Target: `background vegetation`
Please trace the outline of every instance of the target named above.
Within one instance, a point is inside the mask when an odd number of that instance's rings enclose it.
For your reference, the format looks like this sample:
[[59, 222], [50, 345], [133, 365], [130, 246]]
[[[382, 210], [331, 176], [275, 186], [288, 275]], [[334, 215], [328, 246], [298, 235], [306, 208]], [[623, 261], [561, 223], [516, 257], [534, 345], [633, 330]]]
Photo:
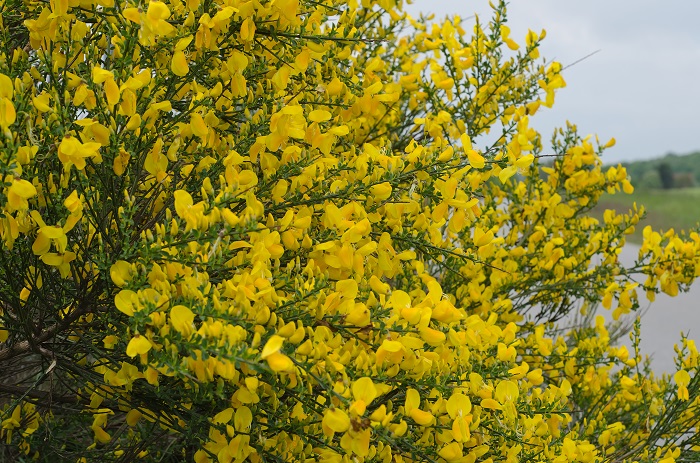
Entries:
[[[645, 206], [646, 214], [642, 224], [651, 226], [655, 229], [662, 230], [675, 229], [675, 231], [697, 229], [700, 221], [700, 188], [695, 185], [700, 185], [700, 152], [683, 155], [670, 154], [656, 159], [623, 163], [635, 187], [635, 191], [631, 195], [613, 194], [605, 194], [592, 213], [597, 217], [601, 217], [606, 209], [612, 209], [621, 212], [629, 211], [636, 204]], [[641, 226], [633, 233], [632, 240], [638, 243], [642, 241]], [[667, 177], [665, 189], [662, 178]]]

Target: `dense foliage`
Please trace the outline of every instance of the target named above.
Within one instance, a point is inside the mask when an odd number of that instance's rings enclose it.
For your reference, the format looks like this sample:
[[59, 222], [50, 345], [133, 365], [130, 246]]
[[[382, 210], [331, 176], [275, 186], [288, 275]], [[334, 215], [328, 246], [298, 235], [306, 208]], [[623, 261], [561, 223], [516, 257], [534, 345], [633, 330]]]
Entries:
[[599, 154], [613, 143], [580, 136], [572, 124], [557, 132], [549, 149], [528, 122], [565, 85], [560, 64], [541, 60], [538, 49], [546, 34], [531, 32], [519, 43], [506, 25], [505, 2], [495, 4], [490, 21], [450, 19], [434, 23], [408, 17], [397, 1], [235, 0], [122, 2], [111, 0], [4, 0], [2, 4], [0, 80], [0, 168], [4, 181], [0, 197], [0, 401], [5, 460], [12, 461], [374, 461], [487, 462], [698, 461], [698, 352], [692, 340], [681, 341], [675, 379], [654, 377], [639, 350], [616, 346], [602, 316], [593, 316], [599, 304], [620, 317], [660, 290], [674, 295], [700, 274], [700, 236], [647, 231], [636, 266], [624, 269], [616, 257], [644, 211], [607, 212], [601, 222], [586, 214], [604, 191], [632, 190], [624, 167], [603, 169]]

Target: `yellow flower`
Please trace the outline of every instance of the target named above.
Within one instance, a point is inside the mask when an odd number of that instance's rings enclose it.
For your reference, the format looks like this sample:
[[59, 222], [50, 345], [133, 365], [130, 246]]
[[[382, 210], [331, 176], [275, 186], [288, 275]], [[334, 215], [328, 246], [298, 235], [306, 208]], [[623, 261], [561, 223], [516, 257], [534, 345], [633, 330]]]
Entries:
[[400, 342], [396, 341], [384, 340], [381, 346], [377, 349], [376, 356], [376, 360], [379, 365], [382, 365], [386, 359], [390, 360], [392, 363], [396, 363], [400, 362], [403, 357], [404, 346]]
[[137, 295], [134, 291], [128, 290], [121, 290], [115, 297], [115, 305], [117, 309], [128, 316], [133, 316], [135, 309], [135, 305], [138, 305], [138, 299]]
[[187, 59], [183, 51], [176, 51], [173, 55], [171, 62], [171, 69], [174, 74], [181, 77], [188, 75], [189, 69]]
[[66, 234], [75, 223], [67, 221], [67, 224], [63, 227], [57, 226], [50, 226], [46, 225], [40, 215], [37, 211], [31, 211], [31, 216], [39, 228], [36, 239], [33, 244], [32, 249], [35, 255], [44, 255], [49, 251], [52, 243], [60, 254], [66, 251], [68, 242]]
[[143, 336], [136, 333], [129, 342], [126, 349], [126, 354], [131, 357], [138, 355], [146, 354], [152, 347], [151, 342]]
[[32, 103], [36, 109], [43, 113], [48, 112], [52, 110], [51, 106], [49, 105], [51, 97], [49, 93], [43, 92], [37, 96], [32, 98]]
[[242, 432], [247, 432], [250, 428], [252, 421], [252, 413], [249, 407], [243, 406], [236, 409], [234, 417], [234, 426], [237, 431]]
[[499, 403], [503, 404], [511, 402], [515, 402], [519, 396], [519, 392], [517, 384], [514, 381], [505, 380], [498, 383], [496, 387], [495, 396]]
[[287, 105], [278, 112], [272, 115], [270, 119], [270, 129], [271, 133], [265, 138], [267, 148], [271, 151], [275, 151], [281, 147], [290, 138], [300, 139], [304, 137], [306, 132], [306, 121], [303, 115], [303, 108], [298, 105]]
[[114, 76], [113, 72], [104, 69], [99, 66], [94, 66], [92, 70], [91, 76], [94, 83], [99, 84], [106, 82], [108, 80], [113, 80]]
[[77, 169], [82, 171], [86, 165], [86, 158], [94, 158], [99, 156], [99, 150], [101, 146], [99, 143], [90, 142], [86, 143], [81, 143], [77, 138], [70, 136], [66, 136], [61, 142], [58, 149], [58, 157], [63, 164], [65, 169], [69, 170], [71, 166], [75, 166]]
[[272, 370], [277, 373], [283, 372], [290, 373], [294, 372], [294, 364], [292, 360], [287, 356], [279, 352], [275, 352], [266, 357], [265, 359]]
[[135, 271], [131, 264], [123, 260], [119, 260], [113, 264], [110, 268], [110, 273], [111, 279], [114, 284], [119, 287], [124, 287], [127, 283], [134, 275]]
[[16, 112], [12, 102], [8, 98], [2, 97], [0, 99], [0, 126], [3, 130], [7, 130], [10, 125], [14, 124], [16, 117]]
[[251, 18], [246, 18], [241, 25], [240, 36], [241, 40], [245, 42], [251, 42], [254, 38], [255, 33], [256, 29], [256, 26], [254, 22]]
[[156, 35], [167, 35], [173, 31], [174, 27], [166, 21], [170, 16], [170, 11], [166, 4], [162, 2], [153, 0], [149, 2], [146, 14], [146, 24]]
[[112, 107], [117, 104], [120, 100], [120, 95], [121, 93], [119, 87], [113, 78], [108, 78], [104, 83], [104, 87], [105, 95], [107, 99], [107, 103]]
[[428, 344], [436, 347], [441, 345], [445, 343], [446, 339], [446, 334], [441, 331], [433, 329], [429, 327], [424, 327], [420, 328], [420, 337]]
[[674, 375], [674, 380], [678, 387], [677, 395], [679, 400], [684, 401], [689, 400], [689, 392], [687, 387], [691, 380], [690, 376], [686, 370], [678, 370]]
[[189, 193], [183, 190], [178, 190], [174, 192], [175, 206], [176, 212], [180, 218], [185, 220], [189, 228], [197, 228], [204, 218], [204, 203], [199, 203], [194, 206], [192, 197]]
[[193, 330], [193, 325], [195, 314], [188, 307], [181, 305], [176, 305], [170, 309], [170, 321], [173, 327], [185, 337], [189, 337]]
[[261, 353], [261, 359], [265, 359], [271, 355], [280, 351], [284, 342], [284, 338], [278, 335], [272, 335], [268, 340], [265, 345]]
[[11, 78], [4, 74], [0, 73], [0, 97], [9, 99], [10, 101], [14, 95], [14, 87], [13, 82]]
[[10, 211], [19, 210], [26, 210], [28, 207], [28, 200], [36, 195], [37, 195], [37, 189], [33, 184], [26, 180], [14, 178], [11, 185], [8, 189], [7, 198]]
[[353, 382], [351, 390], [355, 400], [350, 407], [350, 411], [355, 413], [358, 415], [363, 415], [367, 407], [377, 396], [377, 390], [370, 377], [363, 377]]
[[429, 412], [417, 408], [413, 408], [409, 413], [409, 416], [418, 424], [422, 426], [429, 426], [433, 424], [436, 418]]
[[313, 122], [324, 122], [330, 120], [332, 116], [331, 113], [325, 110], [315, 110], [310, 113], [309, 112], [308, 120], [312, 121]]
[[374, 199], [378, 201], [382, 201], [389, 198], [392, 193], [392, 186], [388, 182], [384, 182], [370, 187], [370, 191]]
[[350, 419], [346, 413], [337, 408], [326, 410], [322, 422], [323, 426], [335, 432], [339, 433], [344, 432], [348, 430], [350, 426]]
[[443, 458], [448, 462], [459, 460], [463, 457], [462, 444], [454, 442], [443, 447], [438, 451], [438, 455]]
[[73, 190], [69, 196], [64, 200], [64, 207], [66, 207], [72, 215], [82, 215], [83, 203], [76, 190]]

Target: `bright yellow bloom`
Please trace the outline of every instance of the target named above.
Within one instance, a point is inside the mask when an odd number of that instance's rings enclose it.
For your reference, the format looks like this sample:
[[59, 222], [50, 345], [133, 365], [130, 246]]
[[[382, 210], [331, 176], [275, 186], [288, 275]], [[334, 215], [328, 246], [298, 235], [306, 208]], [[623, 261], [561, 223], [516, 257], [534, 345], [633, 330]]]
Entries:
[[100, 144], [92, 142], [82, 143], [76, 138], [71, 136], [68, 136], [63, 139], [58, 148], [58, 156], [63, 164], [65, 169], [69, 170], [71, 166], [75, 166], [77, 169], [82, 171], [86, 165], [86, 158], [96, 158], [99, 154]]
[[131, 357], [138, 355], [146, 354], [152, 347], [151, 342], [142, 335], [137, 334], [132, 337], [127, 346], [126, 351], [127, 355]]
[[330, 409], [325, 412], [322, 423], [324, 427], [329, 429], [335, 432], [341, 433], [347, 431], [350, 426], [350, 419], [346, 413], [336, 407], [335, 409]]
[[7, 191], [7, 195], [8, 205], [10, 206], [10, 210], [26, 210], [28, 207], [28, 199], [29, 199], [37, 195], [37, 190], [35, 186], [27, 180], [19, 179], [13, 179], [11, 185]]

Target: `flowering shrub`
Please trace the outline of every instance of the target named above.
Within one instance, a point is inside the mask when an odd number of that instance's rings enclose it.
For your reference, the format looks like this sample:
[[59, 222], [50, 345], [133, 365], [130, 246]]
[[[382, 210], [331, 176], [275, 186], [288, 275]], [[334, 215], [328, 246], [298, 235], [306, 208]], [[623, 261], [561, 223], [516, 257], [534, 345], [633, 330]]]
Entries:
[[[595, 308], [600, 304], [618, 317], [639, 308], [638, 297], [684, 290], [700, 271], [700, 236], [646, 231], [637, 264], [625, 269], [616, 257], [643, 214], [642, 208], [597, 220], [587, 214], [604, 191], [633, 190], [622, 167], [603, 168], [599, 154], [614, 143], [580, 136], [572, 124], [558, 132], [547, 150], [529, 122], [565, 84], [561, 64], [542, 61], [538, 51], [545, 34], [530, 31], [521, 43], [509, 35], [504, 1], [498, 2], [488, 23], [453, 18], [433, 23], [408, 17], [398, 1], [235, 0], [217, 1], [3, 0], [0, 69], [0, 171], [4, 180], [0, 196], [0, 401], [5, 458], [14, 461], [193, 461], [197, 462], [368, 461], [491, 462], [698, 461], [698, 350], [690, 339], [678, 346], [678, 371], [672, 379], [653, 375], [639, 350], [617, 346]], [[566, 329], [573, 313], [588, 314], [587, 321]]]

